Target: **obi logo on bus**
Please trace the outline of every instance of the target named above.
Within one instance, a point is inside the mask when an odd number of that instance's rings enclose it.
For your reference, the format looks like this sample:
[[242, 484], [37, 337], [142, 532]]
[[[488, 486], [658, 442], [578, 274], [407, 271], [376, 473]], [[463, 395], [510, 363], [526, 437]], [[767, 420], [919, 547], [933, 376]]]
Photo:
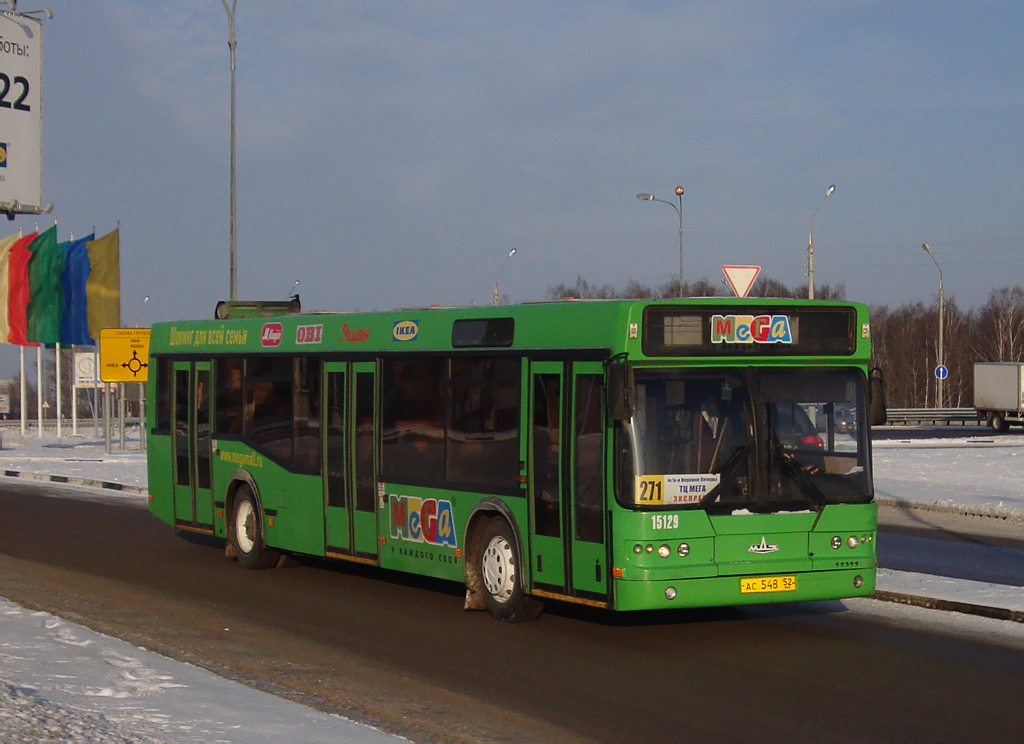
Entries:
[[412, 341], [418, 336], [418, 321], [414, 320], [404, 320], [395, 322], [393, 329], [393, 338], [397, 341]]
[[793, 343], [789, 317], [784, 315], [762, 315], [758, 316], [744, 315], [712, 315], [711, 343]]
[[261, 345], [264, 347], [276, 347], [280, 345], [283, 337], [283, 327], [281, 323], [274, 322], [272, 323], [266, 323], [263, 327], [261, 335]]
[[453, 507], [450, 501], [441, 499], [423, 499], [415, 497], [389, 494], [390, 534], [393, 539], [457, 548], [457, 540], [455, 531]]
[[316, 325], [301, 325], [296, 328], [296, 344], [319, 344], [322, 340], [322, 333], [323, 327], [321, 323]]

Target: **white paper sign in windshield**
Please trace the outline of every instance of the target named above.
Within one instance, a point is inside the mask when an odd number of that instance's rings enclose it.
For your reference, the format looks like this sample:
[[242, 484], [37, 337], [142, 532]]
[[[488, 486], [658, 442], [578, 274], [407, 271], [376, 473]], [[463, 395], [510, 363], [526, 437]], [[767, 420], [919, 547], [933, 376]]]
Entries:
[[645, 505], [673, 505], [698, 503], [714, 488], [720, 483], [721, 478], [719, 474], [650, 474], [635, 476], [635, 503]]

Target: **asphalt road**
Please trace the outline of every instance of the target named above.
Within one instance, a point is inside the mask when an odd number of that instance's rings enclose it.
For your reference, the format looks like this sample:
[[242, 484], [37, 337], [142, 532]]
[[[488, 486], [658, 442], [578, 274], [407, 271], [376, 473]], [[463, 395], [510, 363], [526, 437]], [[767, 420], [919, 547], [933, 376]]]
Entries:
[[516, 626], [498, 624], [483, 613], [463, 613], [459, 587], [416, 580], [371, 569], [315, 562], [254, 573], [226, 560], [218, 544], [176, 533], [137, 507], [42, 496], [54, 487], [1, 484], [0, 489], [0, 594], [24, 605], [44, 609], [159, 652], [330, 711], [373, 722], [418, 741], [872, 741], [1017, 740], [1024, 724], [1024, 651], [874, 618], [833, 603], [742, 610], [730, 609], [616, 616], [564, 607], [551, 608], [538, 622]]

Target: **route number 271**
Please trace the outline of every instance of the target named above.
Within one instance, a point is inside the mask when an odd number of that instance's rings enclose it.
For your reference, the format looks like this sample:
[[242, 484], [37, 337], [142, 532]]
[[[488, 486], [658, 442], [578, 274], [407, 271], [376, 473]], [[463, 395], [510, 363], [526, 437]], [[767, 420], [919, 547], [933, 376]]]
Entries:
[[[25, 101], [29, 94], [29, 82], [24, 76], [16, 76], [12, 79], [5, 73], [0, 72], [0, 108], [4, 108], [22, 111], [31, 111], [31, 108]], [[8, 95], [13, 93], [17, 95], [16, 99], [12, 102], [7, 99]]]
[[635, 486], [635, 503], [648, 505], [664, 503], [664, 477], [659, 475], [642, 475], [636, 477]]

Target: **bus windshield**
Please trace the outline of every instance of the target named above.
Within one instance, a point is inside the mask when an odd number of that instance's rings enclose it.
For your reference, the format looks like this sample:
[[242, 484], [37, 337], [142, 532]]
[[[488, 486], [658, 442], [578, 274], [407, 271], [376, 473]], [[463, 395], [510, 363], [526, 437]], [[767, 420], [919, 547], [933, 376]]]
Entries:
[[632, 419], [621, 423], [618, 433], [618, 500], [625, 506], [645, 508], [703, 508], [720, 513], [744, 509], [761, 512], [823, 508], [827, 504], [867, 502], [872, 498], [868, 456], [868, 430], [865, 412], [863, 375], [857, 371], [749, 369], [677, 370], [636, 370], [635, 378], [636, 403]]

